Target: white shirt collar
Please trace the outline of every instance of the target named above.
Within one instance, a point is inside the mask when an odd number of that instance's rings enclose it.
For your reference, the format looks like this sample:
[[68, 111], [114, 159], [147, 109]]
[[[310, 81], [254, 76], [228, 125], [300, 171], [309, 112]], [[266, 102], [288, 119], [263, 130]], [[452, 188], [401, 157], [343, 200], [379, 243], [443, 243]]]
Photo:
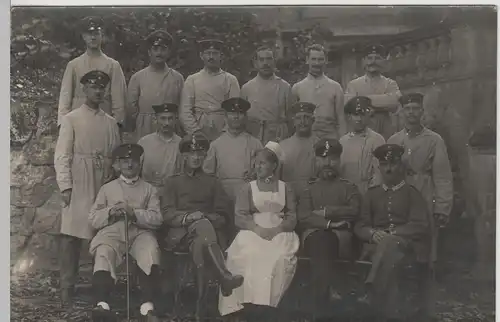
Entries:
[[129, 178], [127, 178], [122, 175], [120, 175], [120, 179], [125, 183], [129, 185], [131, 185], [135, 183], [139, 180], [139, 176], [137, 176], [133, 178], [127, 179]]

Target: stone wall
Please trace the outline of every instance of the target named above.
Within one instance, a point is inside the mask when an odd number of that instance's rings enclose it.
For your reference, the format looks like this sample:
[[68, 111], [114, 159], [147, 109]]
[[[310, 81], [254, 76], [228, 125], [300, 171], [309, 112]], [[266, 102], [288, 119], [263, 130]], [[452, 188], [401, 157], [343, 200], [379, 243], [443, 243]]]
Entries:
[[[49, 104], [22, 103], [14, 102], [11, 107], [14, 111], [11, 116], [20, 116], [24, 118], [30, 111], [37, 110], [38, 119], [33, 120], [33, 129], [30, 140], [26, 142], [15, 141], [10, 153], [10, 167], [11, 171], [10, 186], [11, 258], [17, 257], [19, 251], [24, 249], [25, 244], [33, 240], [39, 246], [49, 250], [56, 255], [56, 246], [52, 236], [58, 232], [60, 223], [61, 200], [56, 181], [56, 174], [53, 166], [54, 160], [54, 152], [57, 136], [57, 129], [54, 124], [55, 120], [53, 105]], [[11, 122], [11, 127], [18, 131], [17, 139], [26, 135], [18, 124]]]

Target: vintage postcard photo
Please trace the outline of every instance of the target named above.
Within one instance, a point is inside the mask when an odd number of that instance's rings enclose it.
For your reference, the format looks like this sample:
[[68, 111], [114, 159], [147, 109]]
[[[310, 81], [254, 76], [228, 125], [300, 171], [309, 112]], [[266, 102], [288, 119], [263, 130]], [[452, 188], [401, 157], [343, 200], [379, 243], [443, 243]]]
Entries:
[[10, 70], [10, 321], [97, 322], [140, 321], [315, 322], [397, 322], [478, 322], [495, 321], [496, 136], [497, 68], [497, 8], [493, 6], [189, 6], [11, 7]]

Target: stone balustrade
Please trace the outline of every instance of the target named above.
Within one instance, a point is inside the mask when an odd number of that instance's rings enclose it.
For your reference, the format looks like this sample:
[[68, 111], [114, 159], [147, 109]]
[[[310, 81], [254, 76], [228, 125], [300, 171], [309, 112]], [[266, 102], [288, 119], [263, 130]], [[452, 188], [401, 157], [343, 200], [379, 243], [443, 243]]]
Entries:
[[446, 34], [436, 35], [429, 38], [419, 39], [406, 42], [405, 41], [394, 44], [389, 47], [389, 55], [386, 68], [388, 76], [396, 80], [402, 88], [415, 83], [428, 83], [446, 76], [453, 62], [453, 53], [451, 45], [452, 40], [449, 34], [445, 33]]

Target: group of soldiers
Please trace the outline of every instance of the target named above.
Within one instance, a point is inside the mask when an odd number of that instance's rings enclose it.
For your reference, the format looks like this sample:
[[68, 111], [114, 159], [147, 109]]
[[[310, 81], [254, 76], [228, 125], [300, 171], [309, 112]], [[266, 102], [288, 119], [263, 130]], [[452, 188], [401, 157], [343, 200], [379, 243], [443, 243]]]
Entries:
[[[396, 268], [408, 254], [414, 254], [425, 282], [425, 303], [432, 304], [432, 266], [436, 260], [437, 230], [447, 224], [453, 201], [452, 175], [445, 144], [441, 137], [422, 124], [424, 95], [417, 93], [400, 94], [397, 83], [380, 73], [387, 53], [381, 45], [368, 46], [364, 55], [365, 75], [351, 81], [344, 92], [341, 85], [323, 74], [328, 59], [326, 51], [320, 44], [309, 47], [307, 52], [308, 76], [292, 86], [275, 74], [275, 55], [270, 47], [259, 47], [253, 60], [258, 75], [240, 88], [235, 76], [221, 69], [225, 43], [218, 40], [199, 41], [199, 52], [205, 68], [186, 78], [166, 64], [174, 39], [166, 31], [156, 30], [145, 38], [151, 64], [133, 75], [127, 87], [120, 63], [101, 52], [103, 32], [101, 18], [89, 17], [82, 20], [82, 37], [86, 45], [86, 52], [68, 63], [61, 86], [58, 123], [60, 127], [55, 156], [57, 179], [63, 201], [61, 228], [60, 278], [61, 298], [64, 305], [72, 305], [82, 240], [90, 240], [90, 251], [94, 258], [93, 286], [96, 305], [93, 314], [95, 321], [108, 321], [112, 316], [109, 303], [117, 268], [125, 252], [130, 252], [140, 268], [139, 281], [142, 293], [141, 315], [147, 322], [158, 321], [157, 303], [162, 300], [158, 281], [162, 278], [160, 263], [161, 249], [186, 249], [191, 255], [196, 268], [197, 294], [196, 317], [204, 319], [207, 288], [207, 266], [215, 267], [223, 296], [228, 296], [243, 283], [243, 276], [231, 274], [225, 265], [224, 251], [237, 233], [234, 212], [235, 200], [243, 185], [254, 179], [255, 156], [269, 141], [278, 143], [284, 154], [277, 176], [292, 187], [297, 208], [296, 230], [301, 237], [301, 248], [312, 260], [311, 276], [318, 319], [325, 316], [335, 284], [332, 279], [336, 259], [355, 256], [353, 239], [363, 241], [361, 258], [371, 258], [372, 267], [366, 282], [372, 295], [372, 303], [383, 320], [398, 320]], [[135, 123], [135, 143], [122, 143], [122, 131], [127, 118]], [[392, 114], [400, 110], [406, 123], [404, 129], [396, 133]], [[423, 304], [425, 315], [432, 310]]]

